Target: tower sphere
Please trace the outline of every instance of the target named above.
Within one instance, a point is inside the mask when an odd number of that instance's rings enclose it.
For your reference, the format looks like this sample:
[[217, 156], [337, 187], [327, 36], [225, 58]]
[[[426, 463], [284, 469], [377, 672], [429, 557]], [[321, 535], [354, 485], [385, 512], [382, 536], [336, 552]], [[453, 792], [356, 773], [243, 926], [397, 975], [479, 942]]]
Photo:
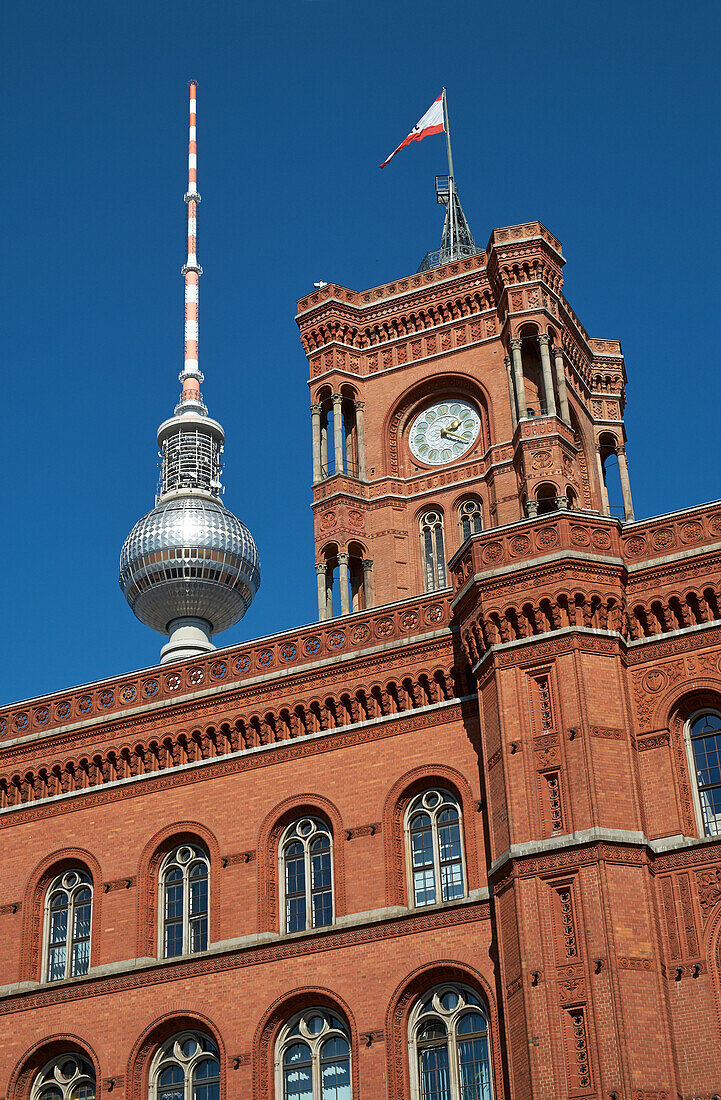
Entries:
[[143, 623], [161, 633], [170, 633], [172, 621], [188, 617], [207, 621], [211, 633], [222, 632], [239, 621], [248, 609], [258, 589], [260, 581], [259, 557], [255, 542], [245, 525], [218, 501], [200, 493], [181, 491], [160, 500], [156, 507], [137, 522], [125, 541], [120, 558], [120, 585], [132, 610]]

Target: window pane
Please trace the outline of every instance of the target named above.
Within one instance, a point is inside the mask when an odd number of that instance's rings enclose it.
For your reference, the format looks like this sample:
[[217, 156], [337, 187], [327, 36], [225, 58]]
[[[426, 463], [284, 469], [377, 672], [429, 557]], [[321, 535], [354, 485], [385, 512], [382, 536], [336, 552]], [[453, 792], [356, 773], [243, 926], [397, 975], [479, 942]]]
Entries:
[[190, 880], [190, 915], [192, 916], [207, 912], [208, 904], [208, 882], [207, 877], [200, 879]]
[[182, 918], [183, 892], [182, 880], [180, 883], [168, 885], [165, 891], [165, 914], [166, 920], [169, 920]]
[[66, 954], [66, 947], [64, 944], [57, 947], [51, 947], [49, 955], [48, 977], [50, 981], [57, 980], [62, 980], [65, 976]]
[[446, 584], [445, 558], [442, 527], [438, 525], [435, 530], [437, 563], [438, 587], [443, 588]]
[[[53, 944], [64, 942], [67, 937], [67, 931], [68, 909], [65, 907], [61, 909], [52, 909], [50, 916], [50, 943]], [[67, 905], [67, 898], [65, 903]]]
[[184, 1100], [184, 1073], [180, 1066], [174, 1064], [165, 1068], [161, 1073], [159, 1077], [158, 1100]]
[[182, 954], [182, 923], [166, 924], [165, 933], [165, 958], [174, 957]]
[[312, 898], [313, 918], [313, 927], [323, 927], [332, 924], [332, 891], [327, 890], [320, 892], [314, 893]]
[[197, 952], [207, 950], [208, 938], [207, 930], [208, 924], [206, 915], [193, 919], [190, 923], [190, 952]]
[[306, 915], [305, 894], [301, 897], [289, 898], [286, 899], [286, 931], [292, 932], [305, 930], [306, 924]]
[[436, 893], [435, 876], [433, 866], [433, 836], [430, 816], [424, 812], [416, 815], [411, 819], [411, 848], [414, 888], [414, 902], [417, 907], [436, 903]]
[[419, 1057], [422, 1100], [451, 1100], [448, 1052], [447, 1044], [420, 1051]]
[[284, 1083], [284, 1100], [312, 1100], [312, 1079], [311, 1056], [310, 1048], [305, 1043], [295, 1043], [286, 1050], [283, 1061], [284, 1065], [283, 1079]]
[[[73, 936], [77, 939], [90, 937], [91, 909], [91, 904], [89, 899], [86, 901], [79, 896], [76, 901]], [[83, 894], [87, 892], [83, 891]]]
[[487, 1038], [479, 1038], [460, 1041], [458, 1046], [459, 1058], [459, 1072], [461, 1087], [461, 1100], [491, 1100], [490, 1072]]
[[220, 1090], [220, 1068], [218, 1062], [213, 1059], [209, 1059], [200, 1063], [195, 1070], [193, 1081], [193, 1100], [219, 1100]]
[[322, 1100], [350, 1100], [351, 1096], [350, 1061], [349, 1043], [341, 1037], [332, 1037], [324, 1043], [321, 1049], [321, 1070]]
[[329, 841], [326, 836], [313, 843], [311, 850], [311, 878], [313, 890], [330, 887], [331, 881], [331, 859], [329, 847]]
[[289, 895], [305, 892], [305, 865], [302, 846], [299, 855], [292, 854], [288, 850], [286, 857], [286, 893]]
[[71, 964], [71, 976], [77, 976], [86, 974], [89, 968], [90, 950], [90, 945], [89, 940], [83, 940], [73, 944]]
[[432, 534], [430, 529], [426, 529], [423, 535], [424, 547], [424, 558], [426, 582], [426, 591], [435, 591], [435, 573]]
[[[77, 1086], [72, 1093], [72, 1100], [95, 1100], [95, 1085], [88, 1083]], [[46, 1094], [43, 1094], [43, 1100], [45, 1100]]]

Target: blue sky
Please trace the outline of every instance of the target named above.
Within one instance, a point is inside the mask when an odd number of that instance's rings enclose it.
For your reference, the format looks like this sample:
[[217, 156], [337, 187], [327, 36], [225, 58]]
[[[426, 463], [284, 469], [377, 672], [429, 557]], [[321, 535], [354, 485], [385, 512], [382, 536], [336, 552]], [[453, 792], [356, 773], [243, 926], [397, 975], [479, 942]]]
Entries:
[[4, 11], [5, 170], [3, 176], [5, 317], [3, 325], [5, 538], [1, 596], [5, 622], [2, 700], [11, 701], [156, 662], [162, 639], [136, 621], [117, 587], [117, 557], [127, 531], [153, 503], [156, 470], [155, 430], [176, 402], [181, 357], [188, 79], [198, 79], [201, 296], [200, 354], [206, 402], [226, 429], [225, 503], [252, 529], [262, 556], [263, 586], [246, 619], [220, 639], [225, 645], [311, 621], [315, 616], [307, 368], [294, 321], [295, 303], [321, 277], [359, 290], [410, 273], [439, 239], [443, 211], [435, 205], [433, 174], [445, 171], [443, 138], [431, 138], [404, 151], [381, 173], [377, 167], [447, 84], [459, 191], [477, 242], [485, 243], [492, 228], [538, 218], [564, 243], [567, 296], [591, 335], [621, 338], [628, 368], [628, 450], [637, 517], [719, 498], [717, 426], [721, 387], [716, 333], [719, 295], [719, 11], [717, 3], [615, 2], [430, 3], [425, 0], [272, 0], [261, 3], [128, 0], [123, 5], [31, 1]]

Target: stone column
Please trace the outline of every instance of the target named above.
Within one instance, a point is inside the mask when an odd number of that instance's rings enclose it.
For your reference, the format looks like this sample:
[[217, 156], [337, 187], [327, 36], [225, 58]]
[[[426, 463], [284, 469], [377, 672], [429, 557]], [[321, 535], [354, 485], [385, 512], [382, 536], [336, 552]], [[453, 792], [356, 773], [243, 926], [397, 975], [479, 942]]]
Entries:
[[516, 403], [510, 357], [506, 355], [504, 358], [504, 364], [506, 368], [509, 392], [509, 396], [513, 431], [515, 432], [518, 420], [517, 414]]
[[348, 566], [349, 560], [349, 556], [347, 552], [339, 552], [338, 555], [341, 615], [348, 615], [350, 611], [349, 602], [349, 571]]
[[373, 561], [369, 559], [362, 559], [363, 578], [363, 582], [365, 605], [366, 608], [373, 606], [373, 592], [372, 575]]
[[343, 430], [342, 407], [342, 396], [339, 394], [332, 394], [334, 429], [334, 448], [335, 474], [343, 473]]
[[634, 521], [634, 513], [631, 494], [627, 460], [625, 448], [619, 447], [617, 450], [617, 455], [622, 493], [625, 519], [628, 523]]
[[554, 360], [561, 418], [566, 424], [570, 425], [570, 414], [568, 401], [562, 348], [559, 346], [554, 346]]
[[321, 478], [328, 477], [328, 428], [327, 419], [325, 425], [321, 422], [321, 437], [320, 448], [321, 470]]
[[355, 401], [356, 425], [356, 432], [358, 456], [358, 475], [361, 480], [366, 480], [367, 476], [366, 467], [365, 437], [364, 432], [364, 413], [365, 403], [362, 401]]
[[602, 514], [606, 515], [610, 515], [610, 509], [608, 493], [605, 481], [604, 471], [599, 448], [596, 449], [597, 473], [599, 482], [602, 504]]
[[317, 577], [318, 607], [319, 619], [321, 621], [325, 620], [328, 616], [327, 611], [327, 567], [326, 562], [318, 562], [315, 566]]
[[550, 338], [548, 334], [538, 334], [538, 341], [540, 348], [545, 406], [546, 414], [552, 416], [556, 416], [556, 408], [549, 346]]
[[314, 485], [321, 481], [321, 406], [318, 402], [311, 405], [312, 430], [312, 480]]
[[529, 498], [526, 502], [526, 510], [528, 518], [533, 518], [537, 516], [538, 512], [538, 501], [534, 499]]
[[521, 339], [512, 339], [510, 342], [513, 360], [513, 372], [518, 410], [518, 420], [527, 418], [527, 406], [521, 354]]

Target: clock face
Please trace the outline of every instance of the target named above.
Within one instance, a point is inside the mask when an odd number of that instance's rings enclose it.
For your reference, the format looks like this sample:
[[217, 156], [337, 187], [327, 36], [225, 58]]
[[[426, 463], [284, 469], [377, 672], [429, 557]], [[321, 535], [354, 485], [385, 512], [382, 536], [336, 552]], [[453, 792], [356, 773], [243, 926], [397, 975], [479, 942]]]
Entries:
[[420, 461], [433, 465], [440, 465], [460, 458], [468, 452], [477, 439], [480, 428], [480, 418], [475, 409], [465, 401], [448, 400], [434, 402], [416, 417], [411, 426], [409, 436], [409, 446], [414, 457]]

